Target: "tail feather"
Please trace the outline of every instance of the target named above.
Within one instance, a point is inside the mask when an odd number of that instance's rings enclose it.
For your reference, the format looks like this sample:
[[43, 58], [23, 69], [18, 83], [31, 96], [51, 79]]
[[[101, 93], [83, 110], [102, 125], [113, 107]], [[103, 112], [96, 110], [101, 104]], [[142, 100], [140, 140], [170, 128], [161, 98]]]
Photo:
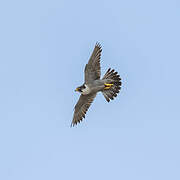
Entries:
[[105, 74], [103, 78], [103, 80], [109, 80], [107, 81], [113, 83], [113, 86], [109, 89], [104, 89], [102, 92], [105, 98], [108, 102], [111, 100], [112, 100], [116, 97], [119, 92], [121, 88], [121, 83], [122, 85], [120, 75], [118, 75], [118, 74], [113, 68], [112, 71], [110, 67]]

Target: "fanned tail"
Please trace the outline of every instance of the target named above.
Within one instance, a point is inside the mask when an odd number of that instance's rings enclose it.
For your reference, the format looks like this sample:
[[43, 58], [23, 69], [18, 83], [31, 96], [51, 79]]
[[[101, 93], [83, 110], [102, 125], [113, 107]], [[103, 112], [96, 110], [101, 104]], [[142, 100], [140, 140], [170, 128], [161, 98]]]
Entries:
[[111, 100], [112, 100], [116, 97], [119, 92], [121, 88], [121, 83], [122, 85], [120, 75], [118, 75], [118, 74], [113, 68], [112, 71], [110, 67], [105, 74], [103, 78], [103, 80], [107, 80], [109, 82], [107, 83], [112, 83], [112, 85], [109, 89], [105, 88], [102, 92], [105, 98], [108, 102]]

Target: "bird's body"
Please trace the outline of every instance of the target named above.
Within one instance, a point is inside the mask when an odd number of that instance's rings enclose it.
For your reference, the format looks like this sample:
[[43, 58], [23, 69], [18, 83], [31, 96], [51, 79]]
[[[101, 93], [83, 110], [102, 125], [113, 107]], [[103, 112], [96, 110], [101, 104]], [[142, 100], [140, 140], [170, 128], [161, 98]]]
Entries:
[[105, 98], [108, 102], [116, 97], [119, 92], [121, 84], [121, 79], [117, 72], [114, 71], [114, 69], [112, 70], [109, 68], [102, 79], [100, 79], [100, 73], [101, 75], [100, 66], [100, 58], [102, 50], [100, 44], [96, 43], [94, 50], [88, 63], [89, 64], [86, 64], [84, 72], [85, 76], [85, 81], [83, 85], [76, 88], [76, 92], [77, 91], [81, 93], [81, 95], [78, 102], [75, 107], [75, 110], [72, 123], [71, 125], [74, 126], [84, 118], [87, 111], [95, 97], [98, 92], [102, 92]]
[[86, 93], [82, 93], [83, 95], [87, 94], [94, 93], [98, 92], [104, 89], [104, 80], [96, 80], [91, 83], [85, 84], [83, 85], [85, 85], [85, 89], [81, 90], [84, 92]]

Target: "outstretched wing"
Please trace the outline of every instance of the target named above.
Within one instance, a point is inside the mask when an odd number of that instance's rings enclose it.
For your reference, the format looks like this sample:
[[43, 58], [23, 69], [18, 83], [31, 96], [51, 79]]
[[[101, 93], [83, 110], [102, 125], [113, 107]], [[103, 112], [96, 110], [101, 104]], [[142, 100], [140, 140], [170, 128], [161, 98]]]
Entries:
[[85, 83], [91, 82], [97, 79], [100, 79], [101, 72], [100, 67], [100, 60], [102, 49], [100, 44], [98, 43], [96, 43], [95, 47], [91, 56], [89, 60], [88, 64], [86, 64], [84, 72], [85, 76]]
[[72, 126], [76, 125], [76, 124], [81, 122], [83, 119], [84, 117], [85, 119], [85, 115], [88, 109], [96, 96], [96, 93], [93, 94], [83, 95], [80, 96], [80, 97], [76, 105], [75, 104], [75, 109], [73, 119], [71, 125]]

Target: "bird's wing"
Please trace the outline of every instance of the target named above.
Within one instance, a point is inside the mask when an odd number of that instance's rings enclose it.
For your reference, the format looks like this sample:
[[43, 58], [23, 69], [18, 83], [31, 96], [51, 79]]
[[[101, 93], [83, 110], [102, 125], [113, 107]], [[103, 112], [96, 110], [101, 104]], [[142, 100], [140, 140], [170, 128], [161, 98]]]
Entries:
[[95, 47], [91, 56], [89, 60], [88, 64], [86, 64], [84, 72], [85, 76], [85, 83], [91, 82], [97, 79], [100, 79], [101, 72], [100, 67], [100, 60], [102, 49], [100, 44], [98, 43], [96, 43]]
[[92, 93], [94, 94], [82, 95], [81, 95], [74, 109], [75, 109], [73, 119], [71, 125], [72, 126], [76, 125], [76, 124], [81, 122], [83, 119], [84, 117], [85, 119], [85, 115], [88, 109], [96, 96], [96, 93]]

